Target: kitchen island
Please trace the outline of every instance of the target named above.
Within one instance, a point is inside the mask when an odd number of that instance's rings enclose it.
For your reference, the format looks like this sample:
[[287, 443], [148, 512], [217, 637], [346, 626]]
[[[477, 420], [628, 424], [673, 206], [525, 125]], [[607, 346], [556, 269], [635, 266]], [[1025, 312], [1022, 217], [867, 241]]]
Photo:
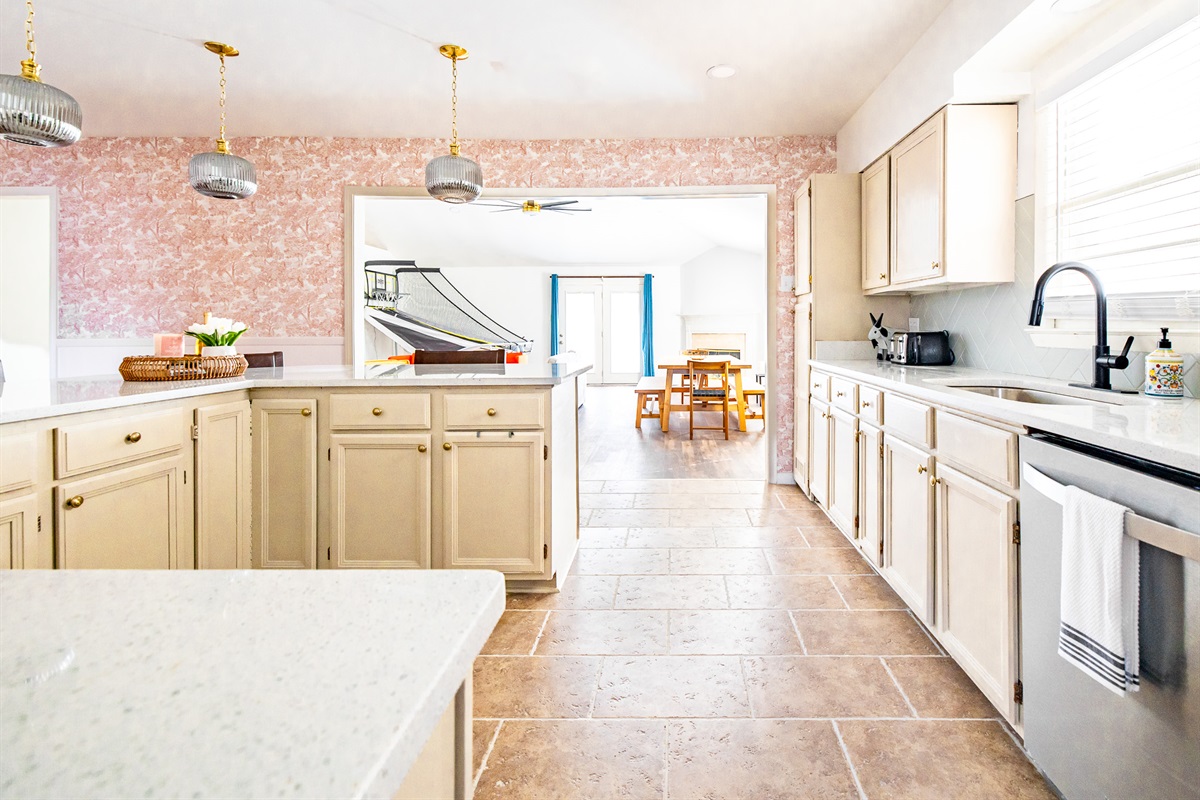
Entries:
[[365, 574], [240, 571], [173, 573], [150, 571], [26, 571], [0, 574], [0, 629], [5, 637], [0, 659], [0, 781], [5, 796], [36, 798], [118, 797], [461, 798], [471, 797], [471, 669], [504, 608], [504, 580], [487, 571], [370, 572]]
[[442, 366], [380, 364], [357, 370], [347, 367], [306, 367], [250, 370], [240, 378], [211, 381], [128, 383], [114, 377], [63, 380], [37, 387], [7, 383], [0, 398], [0, 527], [13, 567], [170, 568], [475, 568], [501, 571], [514, 589], [553, 590], [564, 580], [578, 545], [577, 380], [590, 364]]

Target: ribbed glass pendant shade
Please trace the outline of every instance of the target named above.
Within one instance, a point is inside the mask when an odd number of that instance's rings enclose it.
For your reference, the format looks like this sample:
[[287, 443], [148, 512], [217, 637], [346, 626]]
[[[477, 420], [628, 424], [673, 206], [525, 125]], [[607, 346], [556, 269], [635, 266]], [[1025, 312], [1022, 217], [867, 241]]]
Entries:
[[442, 201], [455, 204], [470, 203], [480, 196], [483, 186], [483, 177], [479, 165], [471, 159], [452, 154], [434, 158], [426, 165], [426, 189], [431, 196]]
[[71, 145], [81, 139], [82, 115], [80, 106], [74, 98], [57, 88], [22, 75], [0, 75], [0, 139], [38, 147], [59, 147]]
[[255, 166], [249, 161], [231, 154], [214, 151], [196, 154], [191, 159], [189, 165], [189, 178], [192, 187], [201, 194], [220, 199], [245, 199], [255, 194], [257, 187]]

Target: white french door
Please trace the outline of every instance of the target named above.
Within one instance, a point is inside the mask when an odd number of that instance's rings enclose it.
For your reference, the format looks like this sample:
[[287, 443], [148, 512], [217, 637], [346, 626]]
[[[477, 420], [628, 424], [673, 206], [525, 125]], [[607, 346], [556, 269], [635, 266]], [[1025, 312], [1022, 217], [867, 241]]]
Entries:
[[575, 278], [559, 276], [559, 353], [574, 351], [580, 358], [595, 364], [588, 381], [592, 384], [635, 384], [642, 375], [641, 335], [643, 278], [639, 277]]

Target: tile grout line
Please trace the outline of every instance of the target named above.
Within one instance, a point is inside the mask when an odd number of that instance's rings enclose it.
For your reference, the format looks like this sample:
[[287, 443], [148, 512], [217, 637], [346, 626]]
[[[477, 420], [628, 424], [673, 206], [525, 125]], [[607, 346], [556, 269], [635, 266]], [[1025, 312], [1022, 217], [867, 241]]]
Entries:
[[744, 661], [748, 656], [743, 655], [738, 657], [739, 670], [743, 683], [743, 687], [747, 695], [747, 707], [749, 711], [750, 719], [757, 719], [757, 717], [746, 677]]
[[487, 767], [487, 761], [493, 751], [501, 729], [502, 729], [505, 719], [500, 719], [495, 731], [490, 739], [487, 747], [481, 760], [479, 769], [475, 775], [472, 786], [473, 790], [477, 790], [478, 786]]
[[799, 630], [794, 614], [793, 610], [786, 610], [794, 631], [799, 639], [802, 650], [802, 653], [805, 657], [809, 655], [807, 648], [802, 635]]
[[801, 539], [805, 544], [807, 548], [812, 549], [813, 547], [812, 543], [808, 540], [801, 526], [790, 526], [795, 528]]
[[830, 720], [840, 747], [844, 758], [850, 771], [861, 800], [867, 800], [867, 796], [842, 735], [840, 728], [836, 719]]
[[920, 717], [914, 706], [887, 662], [883, 656], [879, 656], [879, 660], [882, 665], [908, 706], [914, 718]]
[[825, 576], [828, 578], [834, 590], [839, 596], [846, 608], [846, 610], [853, 610], [835, 582], [832, 575]]
[[542, 624], [539, 629], [538, 633], [528, 655], [529, 656], [533, 656], [536, 651], [548, 622], [549, 617], [552, 612], [547, 610]]
[[927, 628], [925, 624], [913, 613], [911, 609], [903, 609], [918, 627], [923, 632], [933, 645], [940, 655], [946, 656], [950, 655], [943, 649], [941, 645]]
[[612, 597], [610, 601], [609, 609], [616, 610], [615, 601], [616, 597], [619, 593], [620, 581], [623, 576], [618, 576], [615, 582], [614, 580], [614, 587]]
[[603, 668], [605, 657], [601, 656], [598, 660], [598, 663], [593, 681], [593, 690], [586, 719], [594, 719], [594, 713], [603, 672]]

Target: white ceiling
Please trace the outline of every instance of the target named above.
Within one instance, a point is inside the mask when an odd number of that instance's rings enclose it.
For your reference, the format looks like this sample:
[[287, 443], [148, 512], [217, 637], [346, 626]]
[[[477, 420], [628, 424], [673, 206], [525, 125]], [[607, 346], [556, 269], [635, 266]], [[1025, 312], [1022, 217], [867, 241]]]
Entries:
[[[950, 0], [474, 0], [425, 2], [413, 0], [38, 0], [36, 30], [44, 80], [73, 94], [83, 105], [85, 136], [215, 134], [218, 60], [199, 45], [208, 38], [239, 46], [243, 54], [229, 62], [229, 136], [268, 135], [439, 137], [448, 135], [450, 65], [435, 49], [448, 41], [468, 47], [472, 56], [460, 66], [460, 134], [465, 138], [683, 137], [836, 133], [946, 6]], [[24, 0], [0, 0], [0, 71], [16, 72], [23, 53]], [[737, 65], [738, 75], [722, 81], [707, 78], [704, 71], [718, 62]]]
[[577, 213], [504, 211], [478, 203], [497, 202], [487, 196], [470, 205], [455, 206], [424, 197], [381, 197], [359, 199], [365, 213], [365, 243], [389, 250], [396, 259], [416, 261], [422, 267], [558, 267], [581, 266], [624, 268], [647, 268], [684, 263], [716, 247], [727, 247], [759, 254], [766, 253], [767, 206], [764, 194], [743, 196], [667, 197], [540, 197], [541, 203], [561, 199], [579, 200], [575, 207], [593, 209]]

